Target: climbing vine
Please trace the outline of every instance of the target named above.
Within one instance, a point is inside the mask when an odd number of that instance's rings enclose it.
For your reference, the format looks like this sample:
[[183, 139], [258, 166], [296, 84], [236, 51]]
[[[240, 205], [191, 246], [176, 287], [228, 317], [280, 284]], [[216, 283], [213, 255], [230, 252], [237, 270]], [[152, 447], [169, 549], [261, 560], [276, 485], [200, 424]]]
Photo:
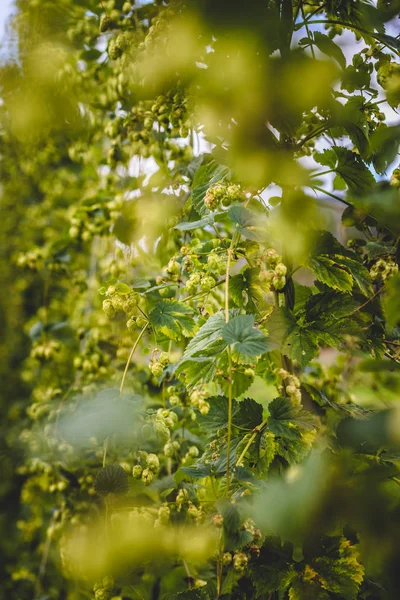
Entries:
[[184, 600], [241, 599], [296, 600], [376, 600], [395, 597], [399, 584], [397, 549], [400, 475], [398, 426], [400, 294], [399, 128], [396, 111], [400, 102], [399, 3], [363, 0], [235, 2], [212, 1], [17, 0], [10, 27], [12, 43], [1, 65], [1, 285], [0, 312], [4, 326], [1, 352], [1, 501], [5, 507], [1, 593], [9, 599]]

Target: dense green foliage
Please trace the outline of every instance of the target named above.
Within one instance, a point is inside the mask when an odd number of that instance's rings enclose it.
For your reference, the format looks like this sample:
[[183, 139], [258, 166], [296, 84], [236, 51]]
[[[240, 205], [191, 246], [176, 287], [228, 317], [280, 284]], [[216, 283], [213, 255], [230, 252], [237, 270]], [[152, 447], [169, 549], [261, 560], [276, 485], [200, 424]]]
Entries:
[[400, 103], [400, 41], [391, 34], [399, 28], [400, 2], [357, 0], [173, 1], [17, 0], [10, 35], [14, 41], [0, 68], [1, 248], [0, 432], [1, 571], [0, 596], [8, 599], [187, 600], [375, 600], [398, 597], [400, 585], [400, 437], [399, 433], [400, 345], [400, 170], [397, 166], [400, 134], [396, 110]]

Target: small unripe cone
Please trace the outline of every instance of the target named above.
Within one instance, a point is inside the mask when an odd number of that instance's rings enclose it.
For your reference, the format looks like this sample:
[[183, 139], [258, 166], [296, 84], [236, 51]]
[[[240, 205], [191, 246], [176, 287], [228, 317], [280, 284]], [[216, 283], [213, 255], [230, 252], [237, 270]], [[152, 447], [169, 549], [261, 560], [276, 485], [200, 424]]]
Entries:
[[153, 480], [154, 479], [154, 475], [152, 471], [149, 469], [144, 469], [142, 473], [142, 478], [141, 476], [142, 481], [145, 485], [149, 485]]
[[166, 352], [161, 352], [159, 357], [159, 361], [162, 365], [166, 367], [167, 366], [170, 364], [169, 354]]
[[158, 378], [159, 377], [162, 375], [164, 369], [163, 365], [159, 362], [155, 362], [150, 365], [150, 370], [153, 375]]
[[146, 318], [140, 316], [136, 318], [136, 323], [139, 328], [143, 328], [148, 322]]
[[277, 264], [274, 271], [275, 271], [275, 274], [279, 276], [288, 274], [287, 273], [287, 267], [281, 262]]
[[104, 311], [108, 318], [113, 318], [115, 314], [115, 309], [114, 309], [112, 301], [109, 299], [105, 299], [102, 304], [103, 311]]
[[132, 474], [135, 479], [140, 479], [142, 475], [143, 470], [141, 466], [139, 465], [135, 465], [132, 469]]
[[159, 460], [156, 454], [148, 454], [146, 461], [148, 468], [155, 473], [157, 473], [159, 469]]
[[197, 458], [199, 455], [199, 451], [197, 447], [195, 446], [191, 446], [188, 451], [189, 456], [192, 458]]

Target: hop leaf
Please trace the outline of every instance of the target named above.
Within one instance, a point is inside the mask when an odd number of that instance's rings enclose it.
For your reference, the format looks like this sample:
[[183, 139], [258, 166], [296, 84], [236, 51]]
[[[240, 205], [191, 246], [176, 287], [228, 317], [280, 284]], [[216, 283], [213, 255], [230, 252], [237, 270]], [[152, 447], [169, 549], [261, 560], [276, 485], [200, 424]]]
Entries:
[[222, 334], [225, 341], [232, 346], [232, 349], [238, 351], [239, 353], [249, 357], [255, 357], [268, 351], [268, 345], [265, 337], [260, 330], [254, 327], [254, 316], [250, 315], [240, 315], [234, 318], [222, 329]]
[[117, 494], [123, 494], [127, 492], [129, 488], [128, 479], [128, 475], [119, 464], [114, 464], [107, 466], [100, 471], [97, 476], [94, 484], [96, 492], [101, 496], [105, 496], [110, 493]]
[[156, 304], [149, 316], [150, 323], [159, 331], [169, 338], [175, 340], [179, 340], [181, 336], [190, 337], [195, 333], [196, 325], [192, 317], [193, 311], [183, 303], [171, 300], [162, 300]]
[[345, 181], [350, 191], [358, 194], [369, 191], [374, 186], [375, 182], [373, 175], [365, 165], [357, 154], [343, 147], [334, 146], [334, 147], [321, 153], [315, 153], [314, 159], [322, 165], [330, 167], [333, 170]]

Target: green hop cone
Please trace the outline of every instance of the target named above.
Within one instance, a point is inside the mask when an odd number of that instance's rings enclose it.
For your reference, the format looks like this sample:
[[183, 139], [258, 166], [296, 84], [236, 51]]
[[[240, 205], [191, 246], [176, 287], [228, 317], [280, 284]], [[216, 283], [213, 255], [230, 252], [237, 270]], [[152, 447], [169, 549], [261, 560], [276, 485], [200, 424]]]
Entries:
[[173, 456], [174, 452], [174, 448], [172, 443], [171, 442], [167, 442], [164, 446], [163, 451], [164, 455], [168, 458]]
[[201, 291], [206, 292], [210, 291], [216, 284], [216, 280], [212, 277], [211, 276], [207, 276], [203, 278], [202, 278], [200, 282], [200, 287]]
[[139, 465], [134, 465], [132, 469], [132, 475], [134, 479], [141, 479], [143, 468]]
[[277, 264], [274, 270], [275, 274], [279, 276], [286, 276], [287, 272], [287, 267], [281, 262]]
[[130, 331], [132, 331], [136, 329], [137, 327], [137, 322], [135, 318], [133, 317], [131, 317], [126, 323], [127, 329]]
[[153, 481], [154, 477], [154, 472], [149, 469], [144, 469], [141, 477], [142, 481], [146, 486], [151, 484], [150, 483]]
[[114, 309], [112, 301], [109, 299], [105, 299], [102, 304], [102, 307], [104, 312], [108, 318], [113, 318], [115, 315], [115, 309]]
[[136, 320], [136, 323], [139, 328], [141, 328], [145, 327], [148, 322], [148, 321], [145, 317], [139, 316], [138, 316]]
[[159, 470], [160, 465], [159, 462], [158, 456], [155, 454], [151, 453], [147, 455], [146, 462], [148, 467], [153, 473], [157, 473]]
[[246, 554], [238, 552], [234, 554], [233, 561], [233, 566], [236, 571], [243, 571], [247, 566], [248, 562], [248, 558]]
[[104, 576], [102, 580], [102, 586], [106, 591], [110, 591], [114, 586], [114, 578], [111, 576]]
[[115, 23], [109, 16], [105, 14], [101, 16], [100, 22], [100, 26], [99, 28], [101, 33], [103, 33], [110, 30], [111, 29], [115, 28]]
[[169, 365], [170, 364], [170, 360], [169, 355], [167, 352], [161, 352], [159, 358], [159, 362], [165, 367]]
[[199, 449], [195, 446], [191, 446], [188, 451], [189, 456], [192, 458], [197, 458], [199, 455]]
[[164, 368], [162, 364], [160, 362], [150, 363], [150, 370], [154, 377], [159, 378], [163, 373]]

